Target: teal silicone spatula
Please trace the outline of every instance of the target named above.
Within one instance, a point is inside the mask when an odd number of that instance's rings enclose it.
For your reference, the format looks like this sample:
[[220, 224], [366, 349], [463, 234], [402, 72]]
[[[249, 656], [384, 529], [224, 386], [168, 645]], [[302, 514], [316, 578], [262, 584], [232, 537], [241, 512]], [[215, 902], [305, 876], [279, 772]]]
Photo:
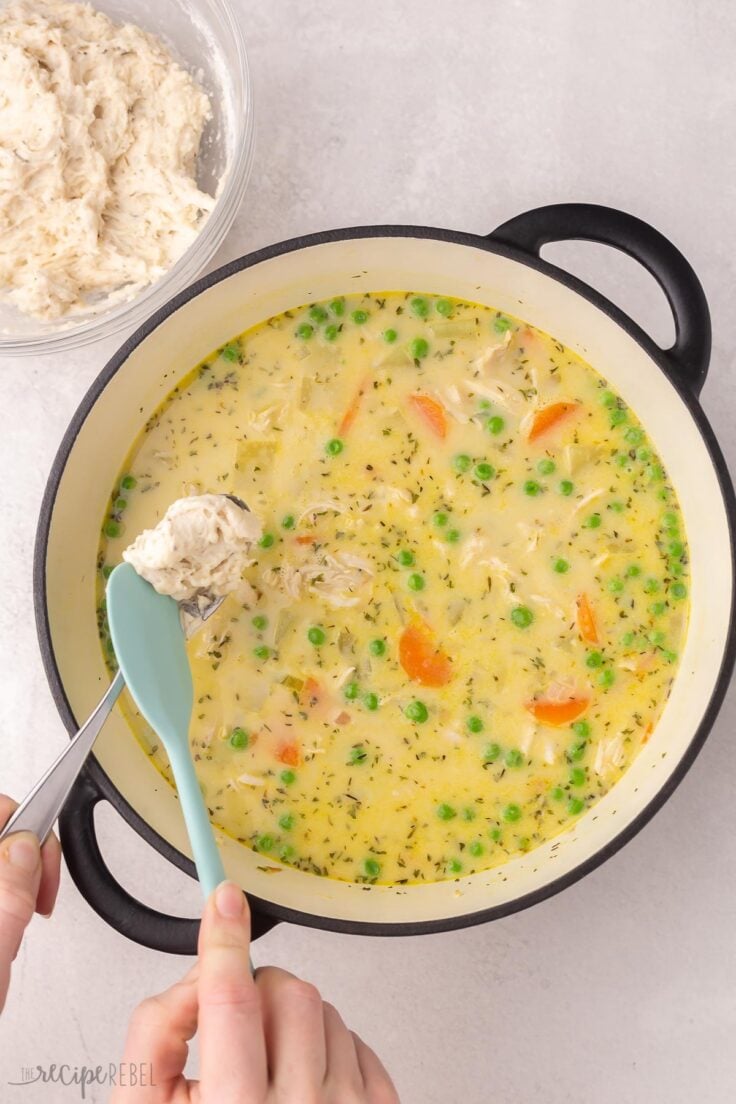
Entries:
[[193, 702], [193, 685], [180, 618], [180, 607], [173, 598], [160, 594], [126, 562], [115, 568], [108, 581], [106, 594], [108, 619], [114, 651], [126, 684], [141, 713], [160, 738], [168, 754], [190, 841], [199, 880], [206, 898], [225, 878], [225, 873], [193, 765], [188, 738]]

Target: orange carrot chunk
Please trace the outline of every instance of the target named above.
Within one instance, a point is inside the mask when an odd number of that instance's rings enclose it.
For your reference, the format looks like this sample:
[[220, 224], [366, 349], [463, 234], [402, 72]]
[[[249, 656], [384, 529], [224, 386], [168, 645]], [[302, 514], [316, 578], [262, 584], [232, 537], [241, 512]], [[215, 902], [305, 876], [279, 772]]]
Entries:
[[415, 620], [403, 631], [399, 640], [399, 660], [403, 669], [412, 680], [429, 687], [440, 687], [445, 685], [452, 679], [452, 665], [450, 660], [437, 645], [431, 629], [423, 621]]
[[577, 600], [577, 623], [579, 632], [582, 639], [588, 643], [593, 644], [599, 644], [599, 637], [595, 617], [590, 602], [585, 594], [581, 594]]
[[284, 743], [279, 746], [276, 757], [280, 762], [289, 766], [295, 767], [301, 765], [301, 752], [298, 744], [293, 743]]
[[413, 405], [431, 431], [442, 440], [446, 437], [448, 428], [446, 412], [441, 403], [432, 397], [418, 393], [410, 394], [410, 400]]
[[577, 697], [561, 701], [540, 699], [536, 699], [526, 704], [526, 709], [531, 712], [537, 721], [541, 724], [553, 727], [559, 727], [569, 725], [580, 717], [587, 709], [590, 703], [590, 699], [586, 697]]
[[338, 435], [341, 437], [345, 436], [351, 428], [355, 421], [359, 412], [362, 399], [369, 382], [366, 380], [361, 384], [359, 388], [347, 409], [338, 427]]
[[294, 537], [295, 543], [302, 545], [308, 545], [312, 544], [317, 543], [319, 538], [315, 535], [307, 534], [302, 534]]
[[580, 404], [565, 402], [561, 402], [548, 405], [535, 412], [528, 435], [529, 441], [533, 441], [556, 426], [563, 419], [574, 412]]

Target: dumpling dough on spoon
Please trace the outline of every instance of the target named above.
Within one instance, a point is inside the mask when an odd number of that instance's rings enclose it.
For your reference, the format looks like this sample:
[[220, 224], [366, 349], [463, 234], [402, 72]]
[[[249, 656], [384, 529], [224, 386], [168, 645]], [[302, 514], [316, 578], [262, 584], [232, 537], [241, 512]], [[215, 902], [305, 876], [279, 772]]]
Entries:
[[202, 594], [214, 597], [223, 597], [235, 591], [241, 583], [243, 570], [254, 561], [249, 557], [252, 547], [262, 534], [261, 521], [253, 514], [225, 494], [206, 494], [179, 499], [173, 502], [155, 528], [143, 531], [123, 553], [123, 557], [155, 590], [180, 602], [188, 602]]

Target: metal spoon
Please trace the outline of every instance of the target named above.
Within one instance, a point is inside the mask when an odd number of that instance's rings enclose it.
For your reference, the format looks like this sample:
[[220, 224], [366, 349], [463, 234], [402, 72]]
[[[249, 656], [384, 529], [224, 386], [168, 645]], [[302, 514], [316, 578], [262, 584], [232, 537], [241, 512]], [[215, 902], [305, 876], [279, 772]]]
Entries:
[[[125, 685], [123, 673], [118, 671], [106, 692], [88, 719], [28, 794], [0, 831], [0, 842], [13, 832], [30, 831], [43, 843], [50, 833], [89, 754], [98, 735]], [[193, 598], [178, 604], [188, 631], [186, 635], [191, 635], [218, 610], [224, 599], [200, 591]], [[249, 506], [234, 495], [225, 495], [246, 511]]]

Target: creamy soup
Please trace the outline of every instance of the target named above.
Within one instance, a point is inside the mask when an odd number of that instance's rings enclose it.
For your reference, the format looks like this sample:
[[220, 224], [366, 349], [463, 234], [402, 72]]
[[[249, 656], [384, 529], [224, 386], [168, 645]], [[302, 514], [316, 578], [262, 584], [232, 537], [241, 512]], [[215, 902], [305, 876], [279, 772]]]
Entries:
[[[196, 691], [190, 744], [212, 821], [269, 861], [344, 880], [390, 883], [434, 881], [492, 867], [566, 829], [616, 783], [653, 730], [670, 690], [687, 626], [688, 556], [680, 510], [666, 472], [635, 415], [592, 368], [551, 337], [493, 309], [425, 294], [392, 293], [341, 298], [287, 312], [235, 338], [187, 375], [146, 425], [113, 492], [99, 553], [100, 585], [133, 537], [158, 521], [173, 500], [190, 493], [231, 492], [243, 498], [263, 521], [264, 535], [239, 589], [188, 645]], [[164, 774], [169, 768], [155, 737], [131, 708], [130, 724]], [[112, 660], [101, 599], [102, 642]]]

